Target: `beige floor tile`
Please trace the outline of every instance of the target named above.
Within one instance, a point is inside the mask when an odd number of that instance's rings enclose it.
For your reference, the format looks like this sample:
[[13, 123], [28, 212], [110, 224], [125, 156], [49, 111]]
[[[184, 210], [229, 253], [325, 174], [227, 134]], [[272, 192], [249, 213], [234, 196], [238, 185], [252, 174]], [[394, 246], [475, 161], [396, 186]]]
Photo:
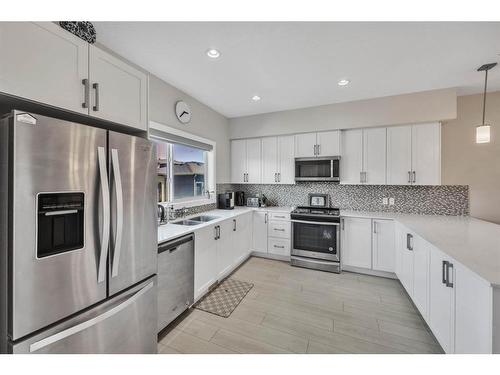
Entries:
[[219, 346], [215, 343], [204, 340], [191, 335], [180, 330], [174, 329], [160, 342], [164, 345], [171, 348], [181, 353], [202, 354], [216, 354], [233, 353], [233, 350]]
[[289, 351], [245, 336], [222, 329], [219, 329], [211, 341], [211, 342], [235, 352], [247, 354], [269, 354], [290, 353]]

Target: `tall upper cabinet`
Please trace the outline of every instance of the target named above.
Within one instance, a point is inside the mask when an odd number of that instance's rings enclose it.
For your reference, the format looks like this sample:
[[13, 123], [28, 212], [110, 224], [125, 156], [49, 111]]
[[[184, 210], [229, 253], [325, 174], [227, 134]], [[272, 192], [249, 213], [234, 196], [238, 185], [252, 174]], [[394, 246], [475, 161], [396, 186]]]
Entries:
[[146, 74], [116, 57], [86, 42], [51, 22], [7, 22], [0, 24], [0, 45], [3, 52], [0, 56], [0, 92], [81, 114], [125, 125], [143, 131], [147, 130], [147, 89], [148, 79]]
[[441, 182], [441, 123], [424, 124], [392, 127], [387, 128], [387, 183], [391, 185], [439, 185]]
[[341, 183], [348, 184], [386, 184], [386, 128], [373, 128], [371, 129], [359, 129], [347, 130], [342, 132]]
[[267, 184], [295, 184], [294, 175], [294, 135], [291, 136], [268, 137], [262, 138], [262, 183]]
[[231, 143], [231, 183], [261, 183], [261, 150], [262, 144], [260, 138], [254, 139], [232, 140]]
[[0, 22], [0, 44], [2, 51], [0, 59], [0, 92], [65, 109], [83, 114], [88, 114], [88, 109], [83, 105], [86, 101], [83, 80], [88, 78], [88, 44], [84, 41], [54, 24], [49, 22], [36, 23], [28, 22]]
[[295, 157], [312, 157], [333, 156], [337, 156], [341, 154], [340, 149], [340, 130], [333, 130], [333, 131], [299, 134], [295, 135]]

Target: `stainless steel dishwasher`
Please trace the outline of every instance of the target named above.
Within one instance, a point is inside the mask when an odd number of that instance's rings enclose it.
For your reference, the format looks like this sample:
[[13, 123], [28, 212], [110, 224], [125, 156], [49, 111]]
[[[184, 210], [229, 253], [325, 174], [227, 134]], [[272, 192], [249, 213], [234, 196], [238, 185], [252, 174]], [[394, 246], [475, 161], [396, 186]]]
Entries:
[[194, 235], [190, 234], [158, 245], [158, 332], [162, 330], [183, 312], [193, 304], [194, 298]]

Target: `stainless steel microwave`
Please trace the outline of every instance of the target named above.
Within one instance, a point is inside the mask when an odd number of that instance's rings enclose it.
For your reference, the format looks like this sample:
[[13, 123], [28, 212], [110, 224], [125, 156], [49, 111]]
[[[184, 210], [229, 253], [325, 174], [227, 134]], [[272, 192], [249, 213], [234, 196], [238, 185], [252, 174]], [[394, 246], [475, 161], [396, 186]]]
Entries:
[[295, 181], [323, 181], [340, 182], [340, 173], [339, 168], [340, 156], [333, 156], [331, 157], [317, 157], [295, 158]]

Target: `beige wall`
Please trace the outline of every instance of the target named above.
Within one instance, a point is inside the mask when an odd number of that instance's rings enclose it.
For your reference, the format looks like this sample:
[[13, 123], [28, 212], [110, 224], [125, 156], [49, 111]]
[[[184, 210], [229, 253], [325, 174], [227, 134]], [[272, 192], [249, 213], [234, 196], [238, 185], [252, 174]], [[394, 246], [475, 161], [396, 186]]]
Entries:
[[320, 106], [230, 119], [230, 138], [244, 138], [335, 129], [380, 126], [426, 122], [456, 118], [456, 91], [452, 89], [444, 89], [394, 96]]
[[482, 109], [482, 95], [474, 95], [458, 97], [458, 116], [456, 120], [444, 121], [442, 131], [442, 184], [458, 184], [469, 185], [470, 203], [470, 212], [472, 216], [500, 224], [500, 92], [488, 93], [487, 102], [486, 120], [492, 124], [492, 142], [485, 144], [475, 144], [475, 126], [481, 123]]
[[[186, 131], [199, 136], [213, 140], [217, 143], [216, 164], [216, 174], [218, 184], [230, 181], [229, 170], [229, 134], [228, 119], [217, 112], [169, 84], [150, 74], [149, 87], [149, 120]], [[175, 115], [175, 103], [180, 100], [183, 100], [191, 106], [192, 114], [192, 118], [190, 124], [183, 124], [178, 121]]]

